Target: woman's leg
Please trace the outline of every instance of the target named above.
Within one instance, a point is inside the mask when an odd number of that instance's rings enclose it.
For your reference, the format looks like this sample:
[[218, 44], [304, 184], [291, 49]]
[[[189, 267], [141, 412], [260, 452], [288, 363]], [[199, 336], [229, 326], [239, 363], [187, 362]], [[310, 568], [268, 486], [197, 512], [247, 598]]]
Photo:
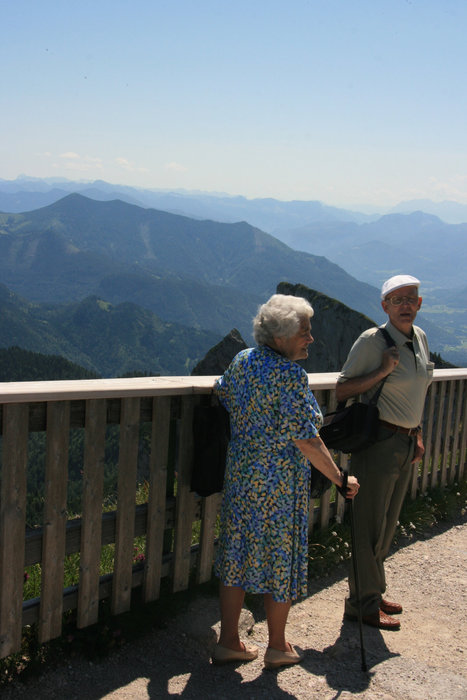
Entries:
[[227, 586], [220, 582], [219, 593], [221, 617], [221, 628], [218, 643], [224, 647], [238, 651], [240, 651], [244, 649], [239, 637], [238, 626], [240, 615], [244, 602], [245, 592], [242, 588], [234, 586]]
[[286, 642], [285, 635], [285, 628], [289, 612], [291, 605], [291, 601], [283, 602], [278, 602], [273, 600], [272, 594], [268, 593], [264, 595], [264, 603], [267, 619], [269, 638], [269, 647], [281, 651], [288, 652], [292, 651], [290, 645]]

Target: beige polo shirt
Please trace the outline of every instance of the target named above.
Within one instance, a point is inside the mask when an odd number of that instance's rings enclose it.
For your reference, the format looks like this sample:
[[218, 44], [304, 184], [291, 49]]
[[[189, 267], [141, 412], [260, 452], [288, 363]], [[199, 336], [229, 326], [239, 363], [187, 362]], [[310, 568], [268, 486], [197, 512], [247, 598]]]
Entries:
[[[413, 350], [407, 346], [409, 339], [388, 321], [384, 326], [395, 342], [399, 350], [400, 356], [399, 365], [388, 375], [377, 403], [381, 419], [402, 427], [411, 428], [418, 426], [421, 422], [427, 389], [433, 378], [434, 363], [430, 361], [428, 345], [425, 333], [421, 328], [413, 326]], [[387, 347], [383, 334], [375, 327], [363, 332], [355, 342], [339, 375], [338, 382], [368, 374], [381, 365], [382, 354]], [[379, 383], [361, 397], [363, 401], [368, 402], [378, 388]]]

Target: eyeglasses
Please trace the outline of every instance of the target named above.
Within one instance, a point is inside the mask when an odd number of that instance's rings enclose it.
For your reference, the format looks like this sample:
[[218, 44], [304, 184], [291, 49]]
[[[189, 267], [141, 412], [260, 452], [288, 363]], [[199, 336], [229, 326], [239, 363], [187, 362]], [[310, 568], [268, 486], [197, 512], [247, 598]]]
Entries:
[[417, 305], [419, 298], [415, 296], [394, 296], [385, 299], [387, 300], [384, 300], [394, 306], [399, 306], [404, 303], [409, 304], [413, 306]]

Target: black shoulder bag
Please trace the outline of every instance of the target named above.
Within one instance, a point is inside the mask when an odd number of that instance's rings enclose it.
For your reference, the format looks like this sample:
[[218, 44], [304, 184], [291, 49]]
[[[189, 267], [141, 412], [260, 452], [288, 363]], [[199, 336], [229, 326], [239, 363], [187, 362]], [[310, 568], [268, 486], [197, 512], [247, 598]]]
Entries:
[[[345, 401], [338, 404], [335, 412], [331, 412], [325, 417], [323, 426], [320, 431], [320, 435], [327, 447], [347, 453], [353, 453], [363, 450], [376, 442], [379, 417], [377, 402], [387, 377], [385, 377], [368, 404], [361, 402], [354, 402], [347, 406]], [[381, 327], [378, 329], [382, 332], [388, 347], [395, 346], [395, 342], [385, 328]]]
[[230, 435], [230, 424], [229, 413], [220, 403], [216, 397], [212, 397], [212, 401], [202, 402], [194, 407], [193, 424], [193, 457], [191, 483], [191, 490], [204, 497], [222, 491], [223, 485], [227, 451]]

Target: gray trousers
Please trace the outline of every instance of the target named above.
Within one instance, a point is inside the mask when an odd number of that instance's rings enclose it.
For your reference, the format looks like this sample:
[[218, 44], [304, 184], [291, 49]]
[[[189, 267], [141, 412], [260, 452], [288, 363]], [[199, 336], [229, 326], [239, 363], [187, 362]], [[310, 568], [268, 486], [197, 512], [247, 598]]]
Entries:
[[[394, 432], [380, 425], [378, 438], [381, 440], [369, 448], [352, 456], [350, 471], [359, 480], [360, 488], [354, 502], [355, 550], [352, 554], [357, 561], [362, 614], [367, 615], [378, 611], [382, 597], [386, 589], [384, 562], [388, 554], [394, 535], [401, 508], [406, 494], [414, 465], [411, 464], [416, 446], [416, 437]], [[353, 615], [357, 615], [357, 598], [355, 584], [353, 562], [350, 562], [349, 575], [349, 596], [345, 602], [345, 612]]]

